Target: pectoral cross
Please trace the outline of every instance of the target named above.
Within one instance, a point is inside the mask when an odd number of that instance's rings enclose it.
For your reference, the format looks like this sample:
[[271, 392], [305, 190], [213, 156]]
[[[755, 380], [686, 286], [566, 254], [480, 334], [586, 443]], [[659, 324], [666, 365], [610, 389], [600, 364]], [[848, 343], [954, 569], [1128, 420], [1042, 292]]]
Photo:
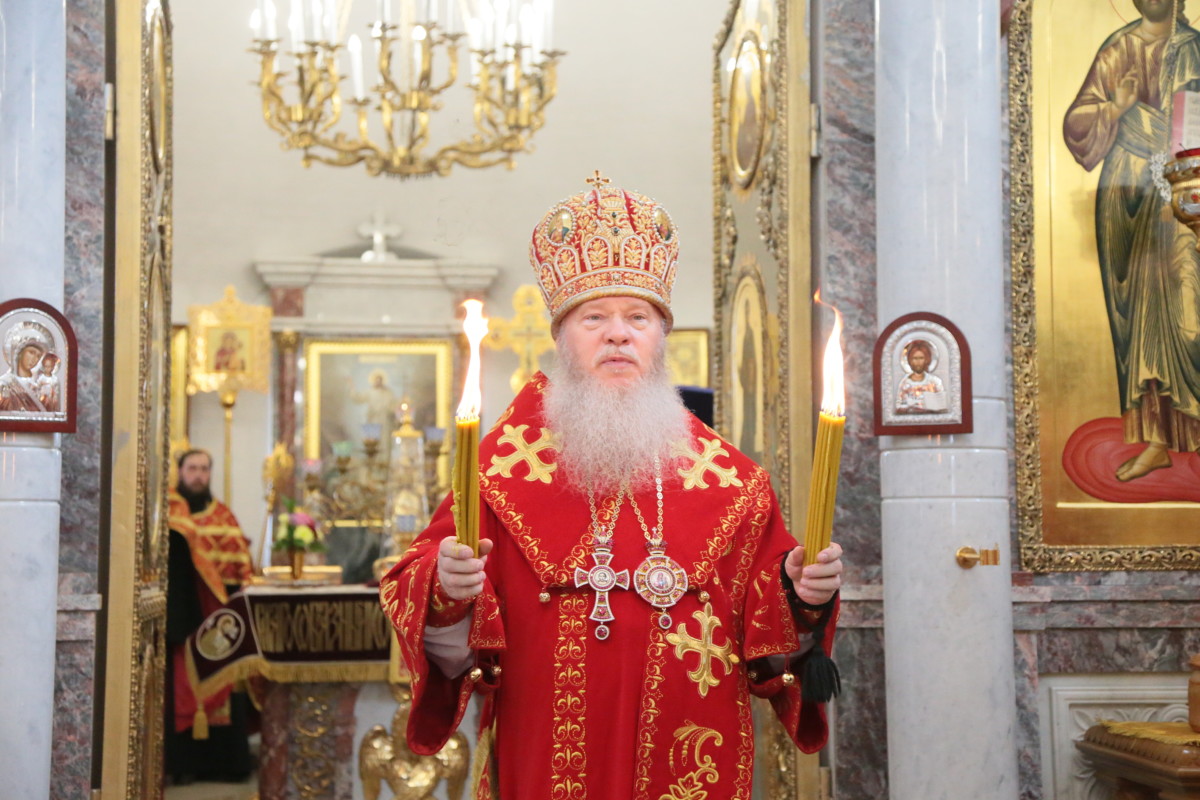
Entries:
[[628, 568], [617, 573], [610, 565], [613, 555], [604, 542], [611, 542], [611, 538], [603, 537], [598, 534], [592, 555], [595, 565], [589, 570], [575, 568], [575, 587], [589, 586], [595, 593], [593, 608], [589, 618], [599, 623], [595, 631], [596, 639], [603, 640], [609, 637], [609, 629], [607, 623], [616, 619], [609, 605], [609, 591], [615, 588], [628, 589], [630, 578]]

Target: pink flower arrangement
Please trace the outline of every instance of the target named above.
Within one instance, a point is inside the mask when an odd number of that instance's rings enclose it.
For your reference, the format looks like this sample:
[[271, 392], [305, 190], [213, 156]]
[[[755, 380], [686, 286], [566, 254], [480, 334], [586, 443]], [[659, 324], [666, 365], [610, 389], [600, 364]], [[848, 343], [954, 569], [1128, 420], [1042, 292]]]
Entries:
[[314, 518], [296, 505], [291, 499], [285, 498], [284, 504], [287, 511], [278, 516], [277, 536], [273, 545], [273, 550], [320, 552], [326, 549], [318, 534], [318, 524]]

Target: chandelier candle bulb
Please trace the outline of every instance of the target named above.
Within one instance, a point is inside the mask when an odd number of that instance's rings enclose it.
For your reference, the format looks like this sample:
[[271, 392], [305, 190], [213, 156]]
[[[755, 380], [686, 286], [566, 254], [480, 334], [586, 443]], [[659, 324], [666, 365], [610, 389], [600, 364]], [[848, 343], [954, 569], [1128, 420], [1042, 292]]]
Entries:
[[[845, 400], [843, 366], [843, 357], [840, 345], [842, 323], [840, 313], [835, 309], [835, 323], [824, 352], [822, 398], [815, 441], [805, 533], [804, 566], [815, 563], [818, 553], [830, 545], [845, 421]], [[821, 303], [818, 292], [815, 296], [816, 302]]]
[[481, 400], [480, 373], [480, 345], [488, 330], [487, 319], [482, 316], [482, 303], [476, 299], [463, 302], [466, 313], [462, 327], [468, 340], [470, 354], [462, 397], [456, 413], [456, 447], [453, 480], [453, 512], [458, 542], [468, 545], [478, 556], [480, 491], [479, 478], [479, 435]]
[[347, 38], [347, 52], [350, 63], [354, 95], [354, 100], [362, 100], [366, 94], [365, 88], [364, 67], [362, 57], [362, 46], [361, 39], [356, 33]]

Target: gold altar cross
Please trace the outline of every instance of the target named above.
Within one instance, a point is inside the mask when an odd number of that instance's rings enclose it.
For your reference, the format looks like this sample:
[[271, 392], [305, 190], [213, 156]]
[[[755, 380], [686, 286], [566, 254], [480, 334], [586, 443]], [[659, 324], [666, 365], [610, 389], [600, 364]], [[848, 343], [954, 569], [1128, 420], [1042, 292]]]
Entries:
[[510, 444], [514, 447], [514, 452], [506, 456], [492, 455], [492, 464], [486, 472], [487, 477], [497, 474], [507, 478], [512, 478], [512, 468], [522, 462], [528, 466], [528, 473], [524, 478], [529, 481], [537, 480], [547, 484], [551, 483], [551, 475], [557, 468], [556, 462], [544, 463], [539, 455], [542, 450], [556, 449], [557, 443], [555, 435], [546, 428], [540, 428], [540, 437], [533, 443], [526, 442], [524, 434], [529, 427], [526, 423], [515, 427], [507, 424], [503, 426], [503, 434], [497, 441], [497, 445]]
[[515, 395], [539, 369], [539, 356], [555, 347], [550, 332], [550, 325], [545, 313], [539, 289], [532, 285], [521, 285], [514, 293], [512, 305], [516, 313], [512, 319], [489, 318], [489, 333], [483, 343], [493, 350], [511, 350], [517, 353], [520, 359], [519, 366], [510, 379], [510, 386]]
[[690, 458], [694, 464], [689, 468], [681, 468], [677, 471], [684, 480], [684, 489], [689, 490], [694, 488], [707, 489], [708, 485], [705, 478], [707, 472], [712, 472], [718, 478], [720, 487], [736, 486], [741, 488], [744, 484], [737, 476], [737, 467], [722, 468], [715, 463], [716, 457], [720, 455], [729, 456], [720, 439], [706, 439], [699, 437], [703, 450], [697, 454], [686, 441], [678, 441], [672, 447], [672, 453]]
[[701, 697], [706, 697], [709, 688], [719, 685], [719, 679], [714, 675], [713, 660], [722, 664], [726, 675], [732, 674], [732, 667], [741, 660], [732, 653], [732, 643], [727, 639], [726, 643], [718, 646], [713, 641], [713, 634], [716, 628], [721, 626], [720, 620], [712, 614], [712, 603], [706, 603], [704, 609], [693, 613], [693, 617], [700, 623], [700, 638], [693, 637], [687, 631], [687, 623], [680, 623], [676, 631], [666, 635], [667, 642], [675, 646], [675, 655], [682, 660], [687, 653], [695, 652], [699, 657], [697, 668], [688, 672], [688, 677], [696, 683]]

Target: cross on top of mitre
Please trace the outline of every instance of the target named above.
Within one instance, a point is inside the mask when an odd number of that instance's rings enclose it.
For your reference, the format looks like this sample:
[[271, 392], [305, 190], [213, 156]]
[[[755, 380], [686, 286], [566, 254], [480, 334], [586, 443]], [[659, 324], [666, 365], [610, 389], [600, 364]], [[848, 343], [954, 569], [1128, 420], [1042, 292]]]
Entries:
[[586, 179], [586, 182], [593, 187], [597, 189], [606, 184], [612, 183], [609, 178], [602, 176], [601, 172], [597, 168], [594, 172], [593, 176]]

